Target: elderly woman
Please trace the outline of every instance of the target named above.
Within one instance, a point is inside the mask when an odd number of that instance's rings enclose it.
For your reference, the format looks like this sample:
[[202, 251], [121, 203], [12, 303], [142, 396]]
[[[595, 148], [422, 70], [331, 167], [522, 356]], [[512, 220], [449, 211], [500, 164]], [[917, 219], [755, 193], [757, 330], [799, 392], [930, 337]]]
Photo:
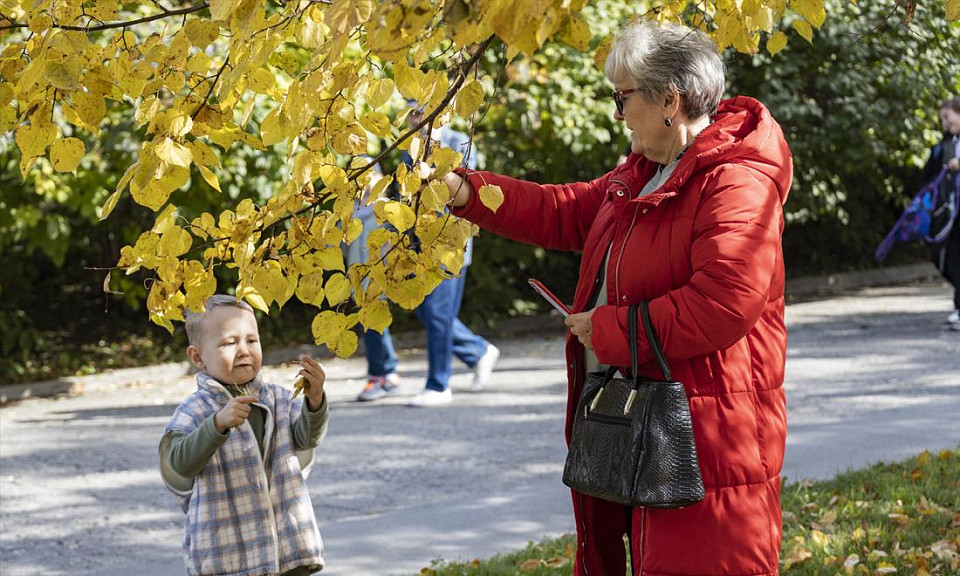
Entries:
[[[704, 34], [679, 26], [637, 21], [621, 30], [606, 62], [606, 74], [615, 86], [616, 117], [631, 130], [632, 153], [624, 164], [594, 181], [564, 185], [542, 185], [485, 172], [462, 170], [444, 176], [456, 214], [502, 236], [552, 249], [583, 251], [566, 348], [568, 376], [567, 437], [587, 372], [603, 365], [629, 367], [628, 307], [645, 299], [675, 378], [685, 383], [706, 494], [702, 502], [683, 509], [633, 509], [573, 492], [578, 542], [575, 575], [623, 575], [625, 557], [623, 534], [629, 535], [635, 574], [648, 576], [687, 575], [776, 575], [782, 531], [779, 499], [786, 428], [783, 384], [786, 340], [782, 251], [783, 205], [791, 183], [792, 159], [780, 128], [763, 105], [745, 96], [721, 101], [725, 69], [714, 44]], [[495, 214], [484, 206], [474, 192], [486, 183], [501, 186], [505, 201]], [[648, 341], [642, 332], [637, 338], [642, 375], [660, 377]]]

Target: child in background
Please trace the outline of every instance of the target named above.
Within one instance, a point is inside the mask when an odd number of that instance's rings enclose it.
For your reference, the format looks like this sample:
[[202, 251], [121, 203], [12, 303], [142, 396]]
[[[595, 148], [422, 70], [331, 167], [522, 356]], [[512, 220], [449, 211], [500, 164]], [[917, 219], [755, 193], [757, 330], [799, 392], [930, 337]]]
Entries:
[[323, 568], [323, 546], [302, 469], [311, 463], [313, 452], [326, 431], [328, 410], [324, 390], [325, 373], [319, 362], [302, 355], [300, 376], [305, 379], [304, 398], [294, 400], [291, 390], [263, 381], [260, 374], [262, 358], [257, 322], [251, 307], [232, 296], [216, 295], [206, 300], [204, 313], [186, 312], [187, 356], [200, 371], [197, 377], [198, 389], [179, 405], [165, 430], [160, 445], [160, 469], [165, 484], [175, 494], [185, 514], [183, 552], [189, 576], [227, 575], [242, 576], [302, 576]]

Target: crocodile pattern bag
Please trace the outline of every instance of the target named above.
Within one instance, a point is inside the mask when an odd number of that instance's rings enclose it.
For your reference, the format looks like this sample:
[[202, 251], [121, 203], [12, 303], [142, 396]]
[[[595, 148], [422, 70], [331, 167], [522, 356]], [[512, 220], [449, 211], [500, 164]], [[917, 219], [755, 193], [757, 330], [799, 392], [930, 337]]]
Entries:
[[[616, 368], [588, 374], [577, 408], [563, 478], [564, 483], [578, 492], [625, 505], [655, 508], [680, 508], [700, 502], [705, 494], [698, 462], [688, 402], [682, 383], [671, 381], [671, 374], [649, 317], [648, 305], [645, 301], [630, 307], [628, 318], [632, 368], [632, 378], [615, 378]], [[664, 382], [638, 377], [637, 326], [638, 306], [651, 347], [664, 376]]]

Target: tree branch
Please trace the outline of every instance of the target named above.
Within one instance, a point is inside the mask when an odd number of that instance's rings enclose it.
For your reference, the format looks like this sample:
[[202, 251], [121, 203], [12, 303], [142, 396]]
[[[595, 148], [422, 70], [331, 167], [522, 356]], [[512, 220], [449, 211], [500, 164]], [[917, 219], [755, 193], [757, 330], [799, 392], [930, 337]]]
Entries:
[[[165, 11], [161, 13], [129, 21], [117, 22], [110, 23], [97, 26], [79, 26], [59, 25], [55, 24], [50, 27], [65, 30], [85, 32], [92, 32], [120, 28], [124, 28], [158, 20], [193, 13], [208, 8], [209, 4], [205, 3], [176, 10]], [[15, 22], [9, 25], [0, 26], [0, 32], [10, 30], [21, 28], [27, 28], [28, 24]]]

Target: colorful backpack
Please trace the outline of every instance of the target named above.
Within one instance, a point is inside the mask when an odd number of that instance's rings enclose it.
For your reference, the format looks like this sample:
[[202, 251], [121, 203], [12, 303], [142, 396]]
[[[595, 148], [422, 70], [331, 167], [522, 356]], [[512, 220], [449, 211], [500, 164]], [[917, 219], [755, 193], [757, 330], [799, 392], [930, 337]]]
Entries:
[[[895, 242], [923, 241], [929, 244], [937, 244], [943, 242], [949, 235], [957, 219], [960, 208], [960, 174], [950, 173], [945, 167], [935, 180], [923, 186], [913, 198], [896, 223], [875, 251], [876, 261], [883, 261], [891, 250]], [[948, 185], [940, 186], [946, 178]]]

